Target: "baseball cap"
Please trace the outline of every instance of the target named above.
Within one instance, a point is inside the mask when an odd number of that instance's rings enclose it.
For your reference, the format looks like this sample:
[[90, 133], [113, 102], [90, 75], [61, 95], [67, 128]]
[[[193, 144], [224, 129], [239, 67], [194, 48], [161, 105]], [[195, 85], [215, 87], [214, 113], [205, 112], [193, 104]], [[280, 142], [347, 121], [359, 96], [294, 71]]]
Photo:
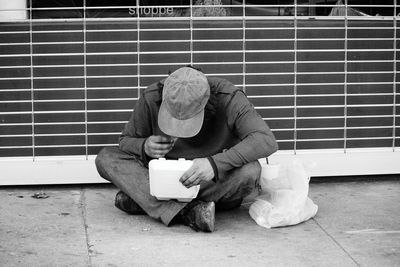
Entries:
[[204, 118], [204, 108], [206, 105], [210, 95], [210, 88], [206, 76], [201, 72], [189, 67], [182, 67], [174, 72], [165, 80], [164, 85], [161, 104], [158, 115], [158, 124], [161, 130], [168, 135], [182, 138], [195, 136], [200, 130], [202, 126]]

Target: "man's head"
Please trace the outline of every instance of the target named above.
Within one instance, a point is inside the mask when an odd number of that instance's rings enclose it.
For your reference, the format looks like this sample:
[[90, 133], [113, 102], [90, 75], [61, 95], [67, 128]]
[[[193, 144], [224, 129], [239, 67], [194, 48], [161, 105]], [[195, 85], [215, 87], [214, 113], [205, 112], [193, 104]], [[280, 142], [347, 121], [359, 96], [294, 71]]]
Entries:
[[191, 137], [196, 135], [200, 130], [203, 123], [204, 115], [204, 108], [206, 105], [210, 95], [210, 89], [206, 76], [201, 72], [189, 67], [183, 67], [174, 72], [165, 80], [164, 85], [162, 100], [158, 116], [158, 125], [163, 132], [168, 135], [178, 137]]

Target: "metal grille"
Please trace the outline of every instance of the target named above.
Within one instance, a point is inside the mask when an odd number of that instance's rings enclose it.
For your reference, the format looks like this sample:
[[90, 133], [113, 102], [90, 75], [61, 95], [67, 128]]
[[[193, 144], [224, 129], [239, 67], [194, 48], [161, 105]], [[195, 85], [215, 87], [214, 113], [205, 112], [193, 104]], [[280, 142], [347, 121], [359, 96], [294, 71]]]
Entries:
[[[214, 0], [200, 6], [197, 1], [163, 6], [124, 1], [115, 6], [95, 6], [87, 1], [67, 1], [62, 5], [41, 4], [37, 1], [21, 2], [21, 6], [0, 8], [0, 154], [3, 159], [22, 157], [35, 160], [42, 157], [73, 156], [84, 159], [96, 154], [103, 146], [116, 146], [119, 134], [142, 90], [150, 84], [167, 76], [168, 72], [189, 64], [199, 67], [209, 76], [216, 76], [228, 79], [244, 90], [260, 114], [271, 127], [282, 150], [298, 153], [303, 150], [339, 150], [345, 152], [356, 149], [374, 148], [386, 151], [397, 151], [399, 146], [399, 123], [398, 78], [397, 1], [379, 1], [378, 5], [370, 1], [307, 1], [291, 3], [279, 1], [272, 5], [259, 4], [255, 1], [221, 1], [222, 5], [213, 5]], [[173, 14], [160, 14], [172, 10]]]

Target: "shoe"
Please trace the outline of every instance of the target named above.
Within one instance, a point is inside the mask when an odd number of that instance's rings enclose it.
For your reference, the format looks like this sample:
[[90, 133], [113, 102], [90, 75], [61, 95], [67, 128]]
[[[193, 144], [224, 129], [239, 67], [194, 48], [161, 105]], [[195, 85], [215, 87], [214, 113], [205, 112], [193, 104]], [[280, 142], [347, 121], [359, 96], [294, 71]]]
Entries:
[[214, 232], [215, 212], [215, 202], [210, 202], [196, 201], [188, 204], [181, 212], [181, 218], [183, 219], [183, 223], [191, 228], [196, 231], [210, 232]]
[[218, 211], [227, 211], [232, 210], [238, 208], [242, 205], [243, 200], [242, 198], [238, 198], [240, 199], [225, 201], [219, 201], [215, 203], [216, 209]]
[[127, 213], [134, 215], [145, 215], [146, 213], [135, 201], [122, 191], [120, 191], [116, 194], [115, 199], [115, 206], [119, 209]]

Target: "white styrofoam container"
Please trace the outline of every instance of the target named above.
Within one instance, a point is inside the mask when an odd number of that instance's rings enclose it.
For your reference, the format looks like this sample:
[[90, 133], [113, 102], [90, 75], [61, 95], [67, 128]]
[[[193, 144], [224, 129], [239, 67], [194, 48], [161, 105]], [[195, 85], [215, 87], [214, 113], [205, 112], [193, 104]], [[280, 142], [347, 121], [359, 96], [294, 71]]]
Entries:
[[199, 185], [186, 188], [179, 180], [186, 170], [190, 168], [193, 163], [191, 160], [180, 159], [176, 160], [166, 160], [164, 157], [159, 159], [154, 159], [149, 162], [149, 172], [150, 190], [150, 194], [155, 197], [159, 200], [165, 200], [176, 199], [182, 202], [188, 202], [195, 198], [199, 191], [200, 187]]

